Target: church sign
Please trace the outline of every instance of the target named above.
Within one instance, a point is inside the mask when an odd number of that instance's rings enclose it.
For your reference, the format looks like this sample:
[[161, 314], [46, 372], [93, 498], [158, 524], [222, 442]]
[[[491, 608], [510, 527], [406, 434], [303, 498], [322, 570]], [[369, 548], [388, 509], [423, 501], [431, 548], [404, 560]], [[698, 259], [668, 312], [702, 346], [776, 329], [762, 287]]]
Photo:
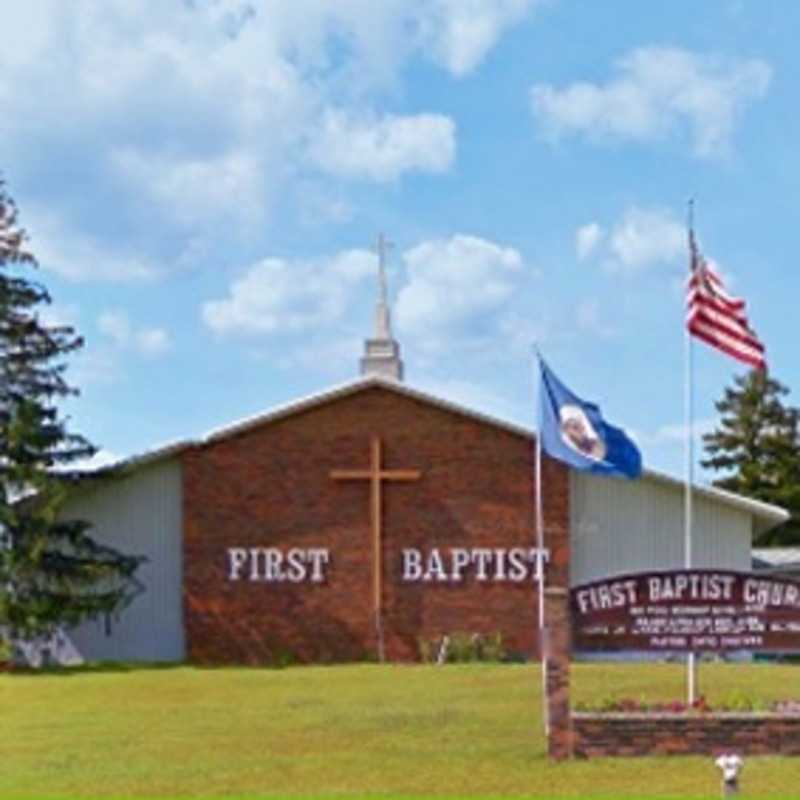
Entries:
[[800, 582], [731, 571], [698, 569], [625, 575], [581, 585], [571, 589], [570, 596], [575, 650], [587, 651], [674, 651], [689, 652], [746, 650], [755, 651], [781, 651], [800, 650]]

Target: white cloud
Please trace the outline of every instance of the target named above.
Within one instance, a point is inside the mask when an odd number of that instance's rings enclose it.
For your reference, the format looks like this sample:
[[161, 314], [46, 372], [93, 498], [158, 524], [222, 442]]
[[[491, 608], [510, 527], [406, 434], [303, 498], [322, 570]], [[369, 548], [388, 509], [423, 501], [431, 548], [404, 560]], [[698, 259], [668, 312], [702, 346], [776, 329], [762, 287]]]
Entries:
[[654, 264], [669, 264], [678, 262], [682, 258], [687, 258], [688, 249], [686, 228], [669, 209], [631, 207], [625, 213], [622, 219], [612, 230], [609, 241], [609, 249], [613, 260], [606, 265], [611, 272], [634, 272]]
[[[531, 317], [529, 305], [520, 299], [529, 281], [540, 276], [538, 270], [525, 266], [519, 251], [477, 237], [459, 234], [448, 239], [424, 241], [403, 252], [404, 274], [393, 271], [393, 285], [399, 285], [393, 310], [394, 329], [406, 356], [412, 355], [418, 364], [430, 363], [446, 348], [453, 352], [475, 352], [490, 349], [496, 355], [497, 340], [505, 341], [504, 352], [529, 350], [532, 341], [541, 339], [544, 325]], [[280, 362], [285, 366], [325, 361], [325, 370], [337, 372], [343, 363], [357, 360], [371, 325], [366, 319], [375, 297], [376, 255], [366, 250], [346, 250], [332, 257], [303, 261], [268, 257], [254, 264], [233, 281], [226, 296], [203, 303], [201, 314], [205, 325], [216, 334], [281, 337], [284, 343]], [[354, 311], [359, 308], [365, 323], [355, 330], [346, 322]]]
[[[654, 447], [682, 445], [685, 441], [687, 429], [685, 422], [671, 423], [662, 425], [650, 432], [632, 431], [631, 434], [640, 445]], [[698, 439], [716, 428], [719, 422], [718, 418], [703, 418], [693, 422], [692, 426], [693, 438]]]
[[267, 202], [261, 183], [263, 171], [256, 156], [245, 151], [228, 152], [216, 158], [191, 156], [186, 158], [171, 156], [146, 154], [134, 149], [126, 148], [110, 154], [109, 160], [118, 174], [128, 183], [156, 203], [160, 211], [172, 217], [179, 225], [194, 226], [213, 218], [234, 218], [246, 229], [252, 227], [263, 217]]
[[575, 308], [574, 315], [574, 321], [576, 325], [581, 332], [590, 334], [600, 338], [609, 338], [614, 336], [617, 332], [613, 325], [605, 320], [599, 302], [593, 299], [588, 299], [579, 302]]
[[633, 274], [655, 265], [671, 265], [683, 263], [688, 257], [688, 242], [685, 224], [680, 221], [672, 210], [664, 208], [631, 206], [624, 213], [621, 218], [608, 232], [597, 223], [593, 222], [579, 228], [576, 233], [576, 249], [579, 259], [585, 259], [597, 253], [605, 271], [614, 274]]
[[399, 293], [396, 305], [396, 318], [399, 330], [423, 349], [437, 350], [452, 336], [478, 337], [497, 321], [510, 299], [526, 278], [522, 257], [518, 251], [477, 237], [458, 234], [449, 239], [424, 242], [403, 253], [409, 280]]
[[[333, 378], [345, 379], [352, 377], [354, 369], [363, 353], [365, 331], [359, 335], [353, 335], [345, 331], [338, 331], [338, 336], [332, 337], [324, 334], [313, 336], [303, 336], [302, 344], [287, 350], [278, 357], [278, 363], [283, 369], [299, 369], [324, 374]], [[265, 357], [274, 362], [276, 354], [271, 350]]]
[[47, 212], [37, 207], [25, 209], [25, 226], [31, 238], [31, 246], [42, 268], [49, 270], [70, 281], [105, 280], [111, 282], [148, 281], [156, 275], [154, 267], [138, 256], [117, 249], [116, 243], [104, 243], [90, 235], [71, 229], [67, 222], [52, 211]]
[[109, 385], [117, 381], [120, 376], [119, 369], [115, 356], [107, 349], [97, 349], [89, 347], [76, 353], [67, 373], [67, 380], [72, 385], [84, 388], [95, 385]]
[[171, 348], [171, 341], [167, 332], [161, 328], [146, 328], [137, 332], [135, 338], [135, 347], [138, 352], [146, 357], [158, 357], [168, 352]]
[[532, 0], [439, 0], [428, 4], [434, 15], [427, 23], [434, 28], [431, 36], [435, 59], [456, 76], [462, 76], [474, 70], [496, 43], [506, 29], [522, 20], [535, 4]]
[[77, 305], [73, 304], [66, 304], [52, 303], [42, 307], [38, 313], [38, 317], [43, 324], [49, 327], [71, 327], [75, 329], [79, 327], [79, 311]]
[[114, 309], [106, 311], [100, 314], [97, 320], [97, 328], [102, 334], [110, 339], [116, 347], [123, 349], [129, 348], [146, 357], [156, 357], [166, 354], [171, 348], [171, 341], [167, 332], [161, 328], [136, 328], [132, 325], [126, 312]]
[[592, 254], [603, 238], [604, 232], [601, 226], [597, 222], [592, 222], [578, 228], [576, 232], [575, 241], [577, 255], [579, 260], [584, 260]]
[[328, 110], [321, 123], [321, 130], [311, 146], [312, 159], [323, 169], [337, 176], [369, 178], [375, 181], [389, 181], [397, 179], [401, 174], [412, 170], [435, 173], [444, 172], [450, 167], [455, 156], [455, 125], [450, 118], [437, 114], [423, 114], [402, 117], [387, 115], [380, 117], [351, 115], [338, 110]]
[[[684, 267], [688, 260], [688, 235], [686, 225], [670, 208], [634, 206], [627, 208], [617, 222], [605, 228], [597, 222], [592, 222], [577, 229], [575, 239], [578, 259], [586, 259], [593, 256], [606, 272], [615, 275], [633, 275], [655, 266]], [[683, 291], [683, 277], [675, 283], [676, 290]]]
[[100, 332], [111, 339], [117, 346], [125, 346], [129, 343], [131, 335], [131, 327], [130, 322], [126, 313], [118, 310], [110, 310], [102, 313], [98, 318], [97, 323], [97, 327]]
[[617, 139], [644, 142], [663, 139], [681, 129], [688, 129], [696, 156], [711, 156], [723, 154], [728, 150], [735, 122], [749, 103], [765, 94], [772, 75], [771, 67], [761, 59], [735, 60], [694, 53], [679, 48], [651, 46], [635, 49], [616, 63], [617, 76], [605, 84], [578, 82], [561, 89], [545, 84], [534, 85], [531, 90], [532, 111], [548, 134], [555, 139], [569, 133], [584, 134], [594, 139]]
[[253, 265], [232, 284], [227, 298], [206, 302], [202, 308], [202, 317], [207, 326], [218, 334], [235, 333], [267, 333], [278, 332], [290, 334], [316, 329], [340, 320], [347, 310], [355, 287], [366, 278], [376, 275], [375, 255], [365, 250], [348, 250], [331, 258], [314, 261], [289, 261], [277, 258], [267, 258]]
[[[267, 5], [238, 0], [196, 0], [164, 3], [159, 0], [74, 0], [67, 9], [61, 0], [27, 0], [4, 9], [4, 29], [14, 32], [0, 50], [0, 100], [4, 121], [0, 162], [15, 165], [18, 183], [26, 186], [26, 222], [35, 203], [58, 215], [57, 229], [36, 235], [37, 254], [48, 248], [41, 264], [69, 278], [111, 280], [149, 277], [175, 265], [191, 243], [197, 253], [198, 227], [219, 249], [262, 230], [276, 204], [285, 201], [288, 182], [334, 175], [369, 181], [396, 180], [411, 170], [437, 174], [451, 167], [456, 150], [454, 121], [438, 113], [392, 114], [383, 105], [386, 98], [397, 98], [404, 69], [411, 60], [430, 59], [457, 77], [475, 69], [509, 28], [521, 21], [537, 0], [352, 0], [322, 4], [317, 0], [273, 0]], [[136, 242], [136, 256], [119, 247], [120, 241]], [[347, 197], [330, 212], [347, 215]], [[51, 163], [59, 163], [59, 180], [54, 180]]]
[[543, 344], [552, 338], [554, 327], [560, 328], [562, 325], [554, 326], [548, 315], [541, 311], [533, 316], [528, 308], [521, 310], [512, 310], [504, 311], [498, 320], [497, 330], [498, 340], [502, 340], [509, 351], [517, 353], [525, 353], [530, 354], [535, 346]]
[[293, 201], [299, 204], [299, 222], [306, 226], [316, 226], [321, 221], [334, 224], [342, 224], [352, 221], [355, 215], [355, 207], [342, 195], [342, 186], [334, 191], [329, 191], [318, 182], [308, 181], [297, 181], [293, 187]]

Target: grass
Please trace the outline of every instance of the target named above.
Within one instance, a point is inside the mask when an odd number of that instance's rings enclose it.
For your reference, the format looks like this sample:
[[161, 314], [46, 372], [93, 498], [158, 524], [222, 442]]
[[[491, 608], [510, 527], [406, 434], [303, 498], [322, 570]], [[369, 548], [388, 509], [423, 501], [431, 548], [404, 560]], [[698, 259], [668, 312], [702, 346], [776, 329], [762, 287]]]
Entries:
[[[111, 668], [44, 674], [0, 675], [0, 798], [8, 800], [56, 798], [479, 797], [524, 797], [541, 798], [718, 797], [720, 780], [710, 758], [613, 759], [552, 764], [547, 761], [540, 717], [540, 676], [537, 666], [473, 665], [442, 667], [360, 665], [285, 669]], [[683, 694], [683, 670], [677, 665], [594, 665], [574, 664], [573, 699], [590, 702], [612, 695], [668, 700]], [[800, 696], [800, 666], [750, 665], [702, 665], [700, 682], [712, 702], [743, 692], [768, 700]], [[744, 797], [800, 797], [800, 759], [748, 758], [743, 775]]]

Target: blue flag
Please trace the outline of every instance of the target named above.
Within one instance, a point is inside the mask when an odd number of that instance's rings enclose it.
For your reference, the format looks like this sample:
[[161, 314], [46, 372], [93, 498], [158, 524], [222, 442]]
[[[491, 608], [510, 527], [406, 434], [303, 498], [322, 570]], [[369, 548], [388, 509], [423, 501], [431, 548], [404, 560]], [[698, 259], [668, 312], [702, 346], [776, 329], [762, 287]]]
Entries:
[[563, 462], [576, 469], [602, 474], [635, 478], [641, 474], [642, 464], [640, 451], [628, 436], [620, 429], [605, 422], [597, 405], [580, 399], [560, 382], [540, 356], [540, 413], [539, 432], [542, 450], [553, 458]]

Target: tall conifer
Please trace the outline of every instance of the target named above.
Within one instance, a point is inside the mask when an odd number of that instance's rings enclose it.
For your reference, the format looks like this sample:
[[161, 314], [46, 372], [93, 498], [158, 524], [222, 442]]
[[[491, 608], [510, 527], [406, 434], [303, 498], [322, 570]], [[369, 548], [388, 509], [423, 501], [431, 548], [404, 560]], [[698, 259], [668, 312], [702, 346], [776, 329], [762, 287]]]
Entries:
[[724, 474], [713, 483], [719, 487], [786, 508], [793, 516], [786, 524], [768, 534], [759, 544], [800, 544], [800, 417], [797, 409], [784, 404], [783, 398], [788, 394], [788, 388], [759, 369], [734, 378], [734, 386], [726, 388], [722, 399], [715, 404], [721, 416], [719, 427], [703, 437], [707, 458], [700, 463], [705, 467]]
[[41, 317], [42, 310], [51, 300], [46, 288], [28, 277], [38, 264], [26, 247], [26, 235], [17, 220], [17, 208], [0, 179], [0, 634], [23, 639], [49, 635], [60, 627], [120, 611], [139, 590], [134, 574], [142, 559], [121, 554], [91, 539], [88, 522], [63, 518], [64, 505], [78, 476], [69, 467], [96, 451], [83, 436], [69, 432], [58, 403], [78, 392], [65, 381], [66, 358], [84, 343], [70, 326], [46, 324]]

